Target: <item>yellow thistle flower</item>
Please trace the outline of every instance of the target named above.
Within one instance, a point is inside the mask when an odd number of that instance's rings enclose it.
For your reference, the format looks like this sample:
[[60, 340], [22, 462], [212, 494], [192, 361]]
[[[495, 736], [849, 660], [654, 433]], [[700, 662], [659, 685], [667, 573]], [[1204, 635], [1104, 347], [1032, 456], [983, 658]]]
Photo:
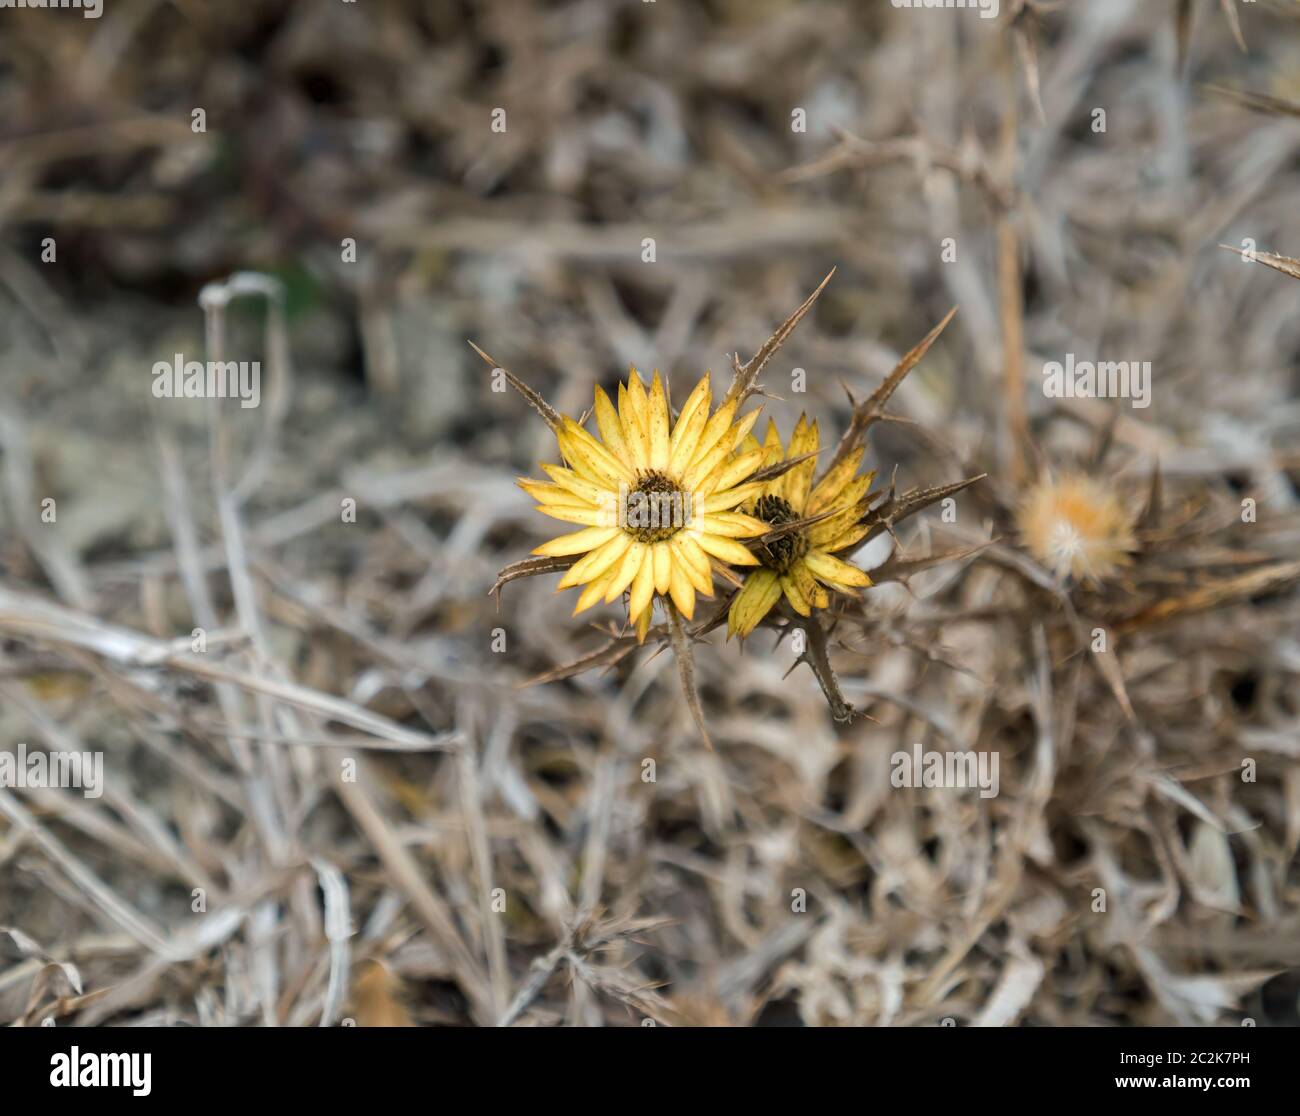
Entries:
[[[868, 507], [867, 495], [874, 472], [856, 477], [864, 452], [860, 446], [835, 463], [817, 485], [812, 485], [817, 460], [813, 456], [764, 484], [747, 510], [772, 528], [834, 511], [826, 518], [754, 548], [761, 567], [751, 572], [730, 606], [728, 619], [729, 635], [747, 636], [784, 595], [798, 615], [809, 616], [813, 609], [830, 605], [826, 588], [852, 595], [855, 589], [873, 584], [867, 574], [833, 555], [859, 543], [870, 527], [859, 522]], [[801, 414], [784, 455], [775, 425], [769, 420], [761, 465], [766, 468], [783, 460], [817, 452], [819, 445], [818, 427]], [[749, 454], [760, 445], [751, 435], [742, 447]]]
[[602, 600], [610, 603], [629, 590], [629, 617], [642, 641], [648, 631], [655, 597], [670, 598], [684, 618], [692, 618], [696, 594], [711, 596], [713, 572], [710, 557], [736, 565], [756, 565], [758, 560], [737, 539], [757, 536], [768, 529], [763, 522], [733, 509], [757, 493], [758, 485], [743, 484], [765, 457], [759, 446], [737, 453], [756, 421], [758, 410], [736, 421], [737, 400], [730, 400], [710, 414], [712, 399], [707, 373], [695, 386], [672, 426], [666, 390], [657, 370], [648, 393], [634, 367], [626, 383], [619, 386], [617, 411], [603, 388], [594, 389], [594, 413], [600, 439], [569, 418], [562, 418], [556, 435], [566, 466], [542, 465], [552, 483], [521, 477], [516, 483], [538, 501], [538, 510], [556, 519], [581, 525], [583, 529], [551, 540], [532, 551], [536, 555], [556, 557], [581, 556], [560, 581], [559, 590], [585, 584], [574, 610], [574, 615]]
[[1017, 522], [1026, 546], [1035, 558], [1062, 580], [1067, 576], [1096, 583], [1112, 575], [1128, 558], [1135, 545], [1130, 514], [1113, 491], [1101, 483], [1083, 475], [1067, 475], [1055, 480], [1047, 475], [1031, 489], [1017, 510]]

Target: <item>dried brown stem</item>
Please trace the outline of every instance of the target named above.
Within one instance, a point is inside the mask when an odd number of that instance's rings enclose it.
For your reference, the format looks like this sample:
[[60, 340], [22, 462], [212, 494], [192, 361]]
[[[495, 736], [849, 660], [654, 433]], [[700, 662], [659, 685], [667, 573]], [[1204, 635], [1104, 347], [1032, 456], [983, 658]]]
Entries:
[[665, 600], [669, 621], [669, 629], [684, 694], [688, 706], [705, 745], [712, 752], [713, 746], [705, 722], [695, 679], [695, 667], [690, 637], [686, 633], [676, 607], [671, 600]]
[[829, 645], [826, 633], [815, 616], [799, 622], [807, 637], [806, 647], [797, 660], [808, 665], [813, 672], [826, 698], [833, 717], [837, 722], [846, 723], [852, 720], [857, 711], [844, 697], [829, 658]]

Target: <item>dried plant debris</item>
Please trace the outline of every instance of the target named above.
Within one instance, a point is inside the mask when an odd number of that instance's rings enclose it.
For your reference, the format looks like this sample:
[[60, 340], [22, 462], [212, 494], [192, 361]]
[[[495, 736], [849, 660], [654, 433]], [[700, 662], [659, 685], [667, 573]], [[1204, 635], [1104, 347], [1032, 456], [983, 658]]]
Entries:
[[1236, 252], [1249, 262], [1257, 262], [1294, 278], [1300, 279], [1300, 259], [1275, 254], [1267, 252], [1240, 249], [1225, 245], [1220, 246]]
[[340, 4], [247, 0], [238, 4], [105, 3], [100, 20], [28, 7], [0, 15], [0, 1025], [239, 1026], [1295, 1026], [1300, 969], [1300, 320], [1300, 7], [1290, 1], [1003, 0], [996, 20], [971, 9], [850, 2], [593, 3], [587, 0]]

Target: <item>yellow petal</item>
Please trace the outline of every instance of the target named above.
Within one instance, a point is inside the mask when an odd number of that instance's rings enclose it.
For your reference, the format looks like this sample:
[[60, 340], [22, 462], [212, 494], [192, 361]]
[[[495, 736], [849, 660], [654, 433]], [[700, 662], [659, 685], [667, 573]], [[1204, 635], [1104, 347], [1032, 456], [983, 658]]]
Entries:
[[730, 436], [732, 440], [731, 445], [734, 453], [750, 436], [751, 431], [761, 412], [761, 406], [744, 416], [732, 426]]
[[693, 618], [695, 602], [695, 591], [692, 583], [688, 576], [685, 568], [673, 566], [670, 590], [673, 602], [682, 616], [689, 620]]
[[596, 386], [594, 392], [594, 412], [601, 439], [609, 450], [629, 469], [635, 470], [635, 464], [625, 438], [622, 424], [614, 407], [607, 394], [600, 386]]
[[582, 530], [554, 538], [534, 549], [532, 553], [536, 555], [556, 557], [576, 555], [585, 553], [607, 542], [622, 532], [616, 527], [587, 527]]
[[655, 573], [655, 561], [652, 553], [647, 553], [644, 557], [633, 582], [629, 602], [629, 617], [639, 618], [643, 611], [649, 610], [654, 591]]
[[790, 604], [799, 615], [807, 617], [811, 614], [811, 608], [809, 603], [804, 597], [795, 580], [788, 573], [780, 576], [780, 586]]
[[577, 615], [598, 602], [604, 593], [608, 579], [608, 575], [596, 579], [586, 586], [575, 605], [572, 615]]
[[636, 476], [632, 469], [625, 465], [589, 433], [570, 418], [565, 417], [557, 438], [562, 453], [578, 473], [594, 481], [604, 481], [615, 486], [619, 484], [636, 485]]
[[728, 490], [720, 490], [704, 497], [697, 509], [701, 514], [709, 514], [734, 508], [759, 495], [764, 487], [761, 483], [750, 483]]
[[701, 517], [700, 524], [701, 530], [714, 534], [723, 535], [734, 538], [749, 538], [764, 534], [769, 530], [769, 525], [762, 520], [742, 513], [722, 512]]
[[592, 506], [598, 506], [612, 490], [607, 486], [597, 484], [580, 476], [572, 470], [563, 466], [544, 464], [540, 467], [561, 487], [580, 497]]
[[677, 420], [677, 425], [694, 416], [697, 412], [702, 411], [707, 415], [711, 402], [711, 373], [706, 371], [692, 389], [679, 412]]
[[[786, 472], [781, 479], [783, 483], [781, 493], [796, 513], [803, 515], [816, 467], [816, 458], [810, 458]], [[817, 450], [819, 445], [819, 434], [816, 420], [809, 425], [805, 414], [801, 416], [793, 432], [786, 456], [788, 460]]]
[[848, 507], [815, 524], [807, 530], [807, 536], [812, 546], [822, 549], [831, 549], [825, 545], [830, 539], [837, 538], [853, 528], [860, 520], [866, 507], [860, 505]]
[[565, 589], [590, 580], [599, 580], [612, 571], [614, 564], [622, 559], [634, 539], [625, 532], [619, 531], [616, 537], [588, 553], [578, 560], [565, 574], [558, 585], [558, 589]]
[[732, 488], [751, 475], [762, 464], [763, 450], [759, 450], [737, 455], [719, 465], [714, 474], [706, 478], [699, 488], [705, 492], [723, 491]]
[[535, 510], [561, 521], [591, 526], [617, 526], [616, 517], [610, 509], [539, 504]]
[[636, 631], [638, 644], [644, 643], [651, 621], [652, 608], [648, 608], [636, 619]]
[[677, 560], [674, 564], [682, 567], [698, 593], [705, 596], [712, 596], [712, 567], [708, 557], [695, 541], [686, 532], [679, 532], [670, 539], [669, 543]]
[[864, 572], [820, 550], [815, 549], [808, 552], [804, 560], [810, 570], [820, 579], [839, 585], [866, 587], [872, 584], [870, 577]]
[[[622, 482], [610, 469], [600, 467], [595, 456], [589, 453], [584, 446], [565, 430], [556, 433], [560, 452], [567, 466], [581, 478], [602, 488], [617, 487]], [[565, 422], [572, 421], [566, 418]]]
[[646, 402], [646, 394], [644, 384], [635, 366], [630, 366], [626, 383], [627, 391], [627, 400], [630, 410], [630, 416], [644, 432], [648, 432], [649, 426]]
[[867, 483], [867, 477], [857, 477], [844, 487], [840, 498], [843, 502], [841, 509], [826, 519], [815, 524], [808, 529], [808, 537], [814, 546], [821, 547], [823, 543], [842, 534], [859, 521], [866, 510], [865, 498]]
[[776, 464], [783, 459], [784, 455], [782, 444], [775, 422], [770, 417], [763, 446], [765, 451], [764, 468]]
[[812, 608], [825, 608], [829, 606], [829, 598], [826, 592], [816, 581], [805, 561], [795, 561], [788, 571], [788, 575], [798, 589], [801, 596]]
[[654, 587], [656, 592], [662, 595], [668, 593], [671, 580], [671, 574], [673, 563], [673, 554], [668, 542], [659, 542], [652, 546], [654, 574]]
[[620, 385], [619, 394], [619, 413], [633, 466], [636, 470], [645, 471], [649, 469], [649, 453], [650, 447], [646, 417], [644, 387], [633, 367], [626, 386]]
[[707, 373], [688, 398], [678, 418], [670, 439], [670, 475], [677, 477], [681, 475], [694, 457], [700, 437], [708, 421], [711, 395]]
[[544, 504], [571, 507], [593, 507], [592, 502], [571, 492], [559, 485], [538, 481], [531, 478], [517, 478], [515, 484], [540, 503]]
[[781, 597], [781, 588], [777, 574], [770, 569], [761, 568], [751, 572], [746, 578], [744, 585], [732, 600], [728, 615], [728, 635], [748, 636]]
[[683, 432], [679, 443], [671, 449], [668, 475], [676, 480], [683, 477], [696, 452], [700, 436], [708, 421], [702, 409], [684, 423], [679, 421], [677, 429]]
[[670, 460], [670, 431], [667, 401], [663, 382], [657, 369], [654, 373], [648, 405], [649, 416], [650, 458], [650, 469], [656, 472], [666, 473]]
[[[732, 440], [724, 434], [706, 451], [697, 450], [695, 458], [682, 476], [681, 484], [689, 490], [705, 490], [704, 481], [732, 455]], [[760, 459], [755, 454], [744, 455], [744, 460], [754, 462], [746, 472], [742, 472], [738, 479], [742, 479], [757, 468]], [[701, 437], [701, 447], [706, 442], [707, 428], [704, 436]], [[709, 493], [716, 488], [708, 488]]]
[[[701, 434], [692, 457], [687, 464], [688, 471], [716, 446], [731, 426], [738, 406], [738, 401], [733, 399], [718, 409], [706, 424]], [[712, 467], [699, 475], [707, 475], [707, 471], [711, 471]], [[730, 451], [729, 444], [726, 450]]]
[[757, 565], [758, 561], [746, 547], [732, 539], [700, 531], [699, 533], [692, 532], [692, 537], [706, 553], [711, 554], [725, 562], [744, 566]]
[[805, 515], [812, 515], [831, 507], [840, 502], [837, 498], [848, 481], [853, 477], [862, 461], [864, 450], [860, 447], [850, 453], [842, 460], [833, 466], [817, 484], [811, 494], [805, 510]]
[[638, 541], [633, 541], [606, 588], [605, 601], [612, 602], [631, 585], [648, 553], [648, 546]]
[[853, 547], [871, 530], [871, 525], [858, 523], [844, 531], [833, 539], [823, 543], [813, 543], [821, 550], [832, 555]]

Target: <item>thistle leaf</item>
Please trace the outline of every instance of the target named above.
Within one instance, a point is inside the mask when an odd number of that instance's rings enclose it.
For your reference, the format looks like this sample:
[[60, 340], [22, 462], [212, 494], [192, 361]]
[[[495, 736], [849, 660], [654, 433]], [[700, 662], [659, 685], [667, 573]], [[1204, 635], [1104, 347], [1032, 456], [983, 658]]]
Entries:
[[469, 340], [470, 347], [490, 366], [501, 371], [507, 380], [537, 411], [552, 430], [558, 435], [563, 425], [563, 417], [537, 392], [496, 362], [473, 342]]
[[613, 667], [638, 646], [635, 636], [630, 635], [612, 638], [602, 647], [579, 658], [528, 679], [519, 685], [521, 689], [569, 678], [598, 667]]
[[733, 380], [724, 399], [724, 404], [734, 399], [742, 402], [755, 392], [756, 381], [766, 364], [779, 349], [813, 305], [836, 271], [833, 267], [815, 290], [805, 300], [774, 332], [749, 361], [742, 366], [737, 358], [733, 358]]
[[890, 495], [883, 503], [865, 514], [860, 522], [870, 525], [873, 529], [863, 538], [863, 545], [884, 530], [893, 528], [898, 522], [944, 498], [961, 491], [988, 475], [980, 474], [959, 482], [922, 489], [914, 489], [900, 496]]
[[882, 417], [885, 404], [905, 377], [919, 362], [956, 314], [958, 308], [954, 306], [934, 328], [921, 341], [902, 357], [896, 366], [870, 397], [861, 403], [857, 403], [850, 392], [853, 414], [849, 426], [845, 431], [827, 468], [828, 472], [859, 445], [871, 426]]
[[498, 608], [500, 600], [500, 592], [505, 585], [514, 580], [569, 569], [581, 556], [567, 556], [565, 557], [534, 557], [511, 564], [500, 571], [488, 594], [497, 598]]
[[764, 468], [754, 473], [746, 480], [745, 484], [762, 483], [774, 479], [784, 474], [797, 465], [819, 455], [822, 450], [816, 450], [786, 459]]

